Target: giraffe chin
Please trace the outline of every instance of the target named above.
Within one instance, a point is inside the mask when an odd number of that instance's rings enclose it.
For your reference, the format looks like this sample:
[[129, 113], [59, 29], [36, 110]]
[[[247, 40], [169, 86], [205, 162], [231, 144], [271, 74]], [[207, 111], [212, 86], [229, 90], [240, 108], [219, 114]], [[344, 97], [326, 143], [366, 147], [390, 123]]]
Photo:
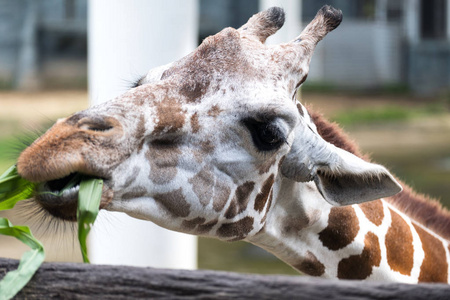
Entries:
[[[78, 182], [72, 187], [61, 192], [66, 183], [70, 181], [77, 173], [71, 173], [65, 177], [45, 182], [39, 184], [34, 200], [47, 212], [54, 217], [64, 220], [76, 222], [77, 218], [76, 215], [77, 209], [79, 186], [80, 182]], [[109, 185], [109, 180], [104, 179], [103, 182], [102, 196], [100, 205], [100, 209], [106, 208], [113, 198], [113, 191]]]

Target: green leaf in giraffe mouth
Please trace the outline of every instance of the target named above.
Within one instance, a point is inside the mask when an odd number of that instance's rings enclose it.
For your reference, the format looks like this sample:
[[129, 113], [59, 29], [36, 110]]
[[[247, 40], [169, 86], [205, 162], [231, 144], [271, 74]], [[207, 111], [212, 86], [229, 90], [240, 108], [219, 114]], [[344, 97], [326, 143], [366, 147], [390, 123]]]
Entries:
[[[102, 194], [103, 180], [82, 175], [78, 173], [73, 173], [61, 179], [47, 183], [51, 190], [43, 192], [58, 197], [69, 191], [76, 189], [78, 190], [78, 205], [77, 209], [78, 235], [81, 250], [84, 262], [89, 263], [86, 242], [87, 236], [98, 214]], [[8, 299], [13, 297], [27, 284], [44, 260], [45, 255], [43, 246], [32, 234], [30, 230], [27, 226], [14, 226], [5, 218], [0, 218], [0, 234], [7, 235], [15, 237], [31, 247], [31, 250], [25, 252], [20, 261], [18, 269], [7, 273], [0, 282], [0, 289], [3, 295]], [[36, 193], [37, 184], [28, 181], [20, 177], [15, 166], [11, 166], [4, 174], [0, 176], [0, 210], [7, 210], [13, 208], [17, 202], [33, 197]]]

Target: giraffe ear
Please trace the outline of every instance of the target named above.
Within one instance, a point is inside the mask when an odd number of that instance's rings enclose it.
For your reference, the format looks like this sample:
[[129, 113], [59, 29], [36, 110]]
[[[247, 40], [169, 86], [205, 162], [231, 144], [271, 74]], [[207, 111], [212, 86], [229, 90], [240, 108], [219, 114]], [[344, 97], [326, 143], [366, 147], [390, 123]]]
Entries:
[[309, 129], [296, 130], [296, 136], [290, 152], [286, 156], [281, 167], [281, 171], [283, 175], [291, 179], [299, 182], [314, 181], [319, 191], [327, 202], [336, 206], [340, 206], [356, 204], [394, 195], [403, 189], [394, 178], [383, 166], [367, 162], [350, 153], [335, 146], [327, 142], [308, 128]]
[[346, 151], [333, 146], [335, 151], [333, 155], [335, 160], [330, 161], [326, 164], [319, 163], [314, 174], [313, 179], [318, 189], [324, 198], [331, 204], [337, 206], [356, 204], [379, 199], [385, 197], [393, 196], [402, 190], [401, 186], [387, 170], [383, 166], [373, 163], [369, 163]]

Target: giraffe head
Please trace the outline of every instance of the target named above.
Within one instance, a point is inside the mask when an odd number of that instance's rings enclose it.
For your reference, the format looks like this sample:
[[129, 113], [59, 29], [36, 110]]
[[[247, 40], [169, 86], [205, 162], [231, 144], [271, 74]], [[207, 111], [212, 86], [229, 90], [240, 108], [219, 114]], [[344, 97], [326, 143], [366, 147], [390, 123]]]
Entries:
[[[205, 40], [195, 51], [178, 61], [152, 70], [138, 82], [137, 86], [117, 98], [60, 120], [21, 154], [17, 165], [20, 175], [29, 180], [40, 183], [40, 191], [59, 191], [77, 172], [105, 179], [101, 207], [113, 211], [121, 211], [138, 218], [150, 220], [169, 229], [190, 233], [213, 236], [228, 240], [242, 239], [257, 232], [264, 226], [265, 216], [276, 203], [282, 181], [313, 182], [325, 200], [337, 206], [362, 202], [397, 193], [401, 188], [382, 166], [368, 163], [325, 142], [317, 133], [306, 111], [295, 99], [296, 90], [306, 79], [312, 54], [317, 43], [340, 24], [343, 13], [325, 5], [297, 38], [288, 43], [274, 46], [263, 45], [266, 38], [277, 31], [284, 23], [284, 12], [278, 8], [272, 8], [255, 15], [240, 29], [227, 28]], [[78, 186], [58, 196], [45, 193], [36, 195], [36, 201], [53, 215], [64, 219], [75, 220]]]

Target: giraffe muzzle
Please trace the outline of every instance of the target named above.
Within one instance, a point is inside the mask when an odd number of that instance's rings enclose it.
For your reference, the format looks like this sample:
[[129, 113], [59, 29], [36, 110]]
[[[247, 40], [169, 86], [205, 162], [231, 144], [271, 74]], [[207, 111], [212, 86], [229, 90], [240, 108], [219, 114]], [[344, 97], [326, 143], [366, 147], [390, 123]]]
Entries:
[[52, 128], [21, 153], [17, 163], [18, 173], [24, 178], [38, 184], [34, 199], [42, 208], [53, 216], [62, 219], [70, 221], [76, 221], [76, 214], [78, 198], [79, 185], [81, 181], [81, 176], [85, 175], [103, 179], [104, 183], [101, 203], [100, 208], [105, 208], [112, 200], [113, 193], [111, 187], [111, 178], [103, 171], [93, 165], [85, 155], [86, 150], [82, 147], [87, 139], [93, 139], [96, 137], [89, 134], [90, 132], [67, 123], [64, 119], [56, 123]]

